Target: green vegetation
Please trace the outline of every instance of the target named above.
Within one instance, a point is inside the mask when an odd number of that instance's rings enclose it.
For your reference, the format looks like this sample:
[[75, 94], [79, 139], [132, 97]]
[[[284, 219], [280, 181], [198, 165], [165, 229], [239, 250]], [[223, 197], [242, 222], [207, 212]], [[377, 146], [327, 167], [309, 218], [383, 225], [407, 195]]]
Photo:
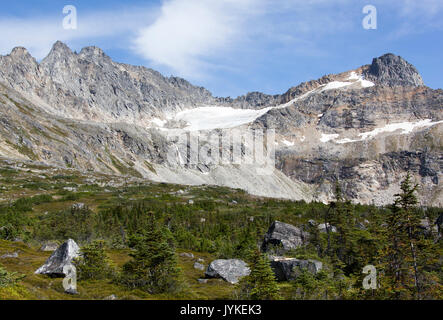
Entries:
[[177, 264], [177, 258], [174, 249], [173, 238], [167, 228], [158, 226], [152, 213], [147, 216], [147, 228], [139, 229], [137, 233], [131, 236], [129, 240], [129, 247], [134, 250], [129, 254], [132, 259], [123, 266], [123, 270], [120, 281], [124, 285], [132, 289], [137, 288], [152, 294], [161, 293], [178, 293], [184, 288], [181, 279], [181, 271]]
[[103, 241], [95, 241], [81, 248], [80, 258], [76, 259], [74, 263], [76, 267], [79, 280], [94, 280], [113, 279], [115, 276], [115, 269], [105, 251], [105, 245]]
[[13, 273], [6, 271], [1, 265], [0, 268], [0, 288], [4, 288], [16, 286], [15, 285], [25, 276], [17, 274], [16, 272], [11, 272]]
[[270, 266], [268, 258], [258, 250], [254, 250], [252, 254], [251, 261], [249, 265], [251, 272], [249, 276], [247, 276], [240, 280], [238, 287], [238, 292], [237, 294], [240, 299], [263, 300], [275, 300], [280, 299], [279, 290], [274, 274]]
[[[18, 251], [19, 258], [2, 260], [3, 269], [10, 274], [19, 273], [27, 276], [14, 285], [0, 289], [0, 299], [102, 299], [114, 293], [121, 299], [228, 299], [235, 297], [256, 299], [441, 299], [443, 278], [442, 260], [443, 244], [432, 229], [424, 230], [420, 222], [426, 218], [432, 223], [443, 211], [438, 208], [421, 208], [416, 206], [415, 187], [408, 179], [402, 185], [402, 191], [392, 206], [380, 207], [353, 204], [342, 197], [339, 185], [336, 191], [336, 199], [329, 205], [253, 197], [240, 190], [210, 186], [188, 187], [162, 183], [131, 184], [122, 179], [103, 175], [83, 176], [73, 170], [58, 170], [46, 175], [38, 171], [46, 168], [28, 166], [19, 170], [5, 167], [0, 170], [0, 197], [7, 200], [0, 202], [0, 255]], [[302, 259], [316, 259], [323, 263], [324, 269], [316, 275], [302, 271], [293, 282], [275, 283], [265, 258], [256, 251], [269, 227], [276, 220], [302, 227], [312, 235], [308, 244], [287, 255]], [[83, 257], [78, 261], [80, 296], [66, 296], [60, 279], [55, 280], [32, 273], [46, 260], [50, 253], [37, 251], [42, 243], [50, 240], [60, 242], [73, 238], [82, 248]], [[200, 283], [196, 280], [204, 277], [204, 272], [193, 268], [195, 260], [178, 256], [182, 252], [190, 252], [207, 263], [218, 258], [239, 258], [248, 262], [253, 272], [236, 287], [217, 279], [211, 279], [206, 283]], [[377, 269], [379, 287], [375, 290], [362, 289], [363, 269], [365, 265], [374, 265]], [[317, 223], [325, 223], [336, 228], [336, 233], [330, 227], [324, 232], [318, 231]], [[76, 202], [84, 205], [73, 206]]]

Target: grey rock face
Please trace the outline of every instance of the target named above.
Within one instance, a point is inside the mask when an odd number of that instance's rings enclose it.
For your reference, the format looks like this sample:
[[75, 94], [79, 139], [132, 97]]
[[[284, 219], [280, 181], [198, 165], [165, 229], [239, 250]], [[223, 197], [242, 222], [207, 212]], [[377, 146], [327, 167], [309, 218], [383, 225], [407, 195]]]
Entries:
[[271, 249], [277, 248], [277, 250], [282, 250], [282, 252], [286, 252], [297, 248], [307, 243], [309, 236], [309, 234], [296, 227], [292, 225], [277, 221], [275, 221], [270, 227], [265, 235], [264, 240], [262, 244], [262, 249], [265, 253]]
[[311, 273], [315, 274], [322, 270], [323, 266], [322, 262], [315, 260], [301, 260], [293, 258], [277, 257], [271, 257], [271, 267], [273, 270], [278, 281], [287, 281], [295, 279], [301, 271], [306, 270]]
[[45, 264], [35, 271], [36, 274], [42, 274], [47, 275], [53, 277], [65, 277], [66, 275], [64, 271], [64, 267], [72, 265], [73, 259], [79, 257], [80, 253], [80, 248], [73, 239], [69, 239], [58, 248], [48, 259]]
[[389, 86], [424, 86], [423, 80], [416, 68], [399, 56], [392, 54], [387, 54], [373, 60], [372, 64], [365, 73], [366, 78], [373, 80], [379, 84]]
[[220, 278], [232, 284], [238, 283], [239, 279], [250, 274], [250, 270], [245, 262], [241, 260], [235, 259], [226, 260], [220, 259], [221, 260], [216, 260], [210, 263], [205, 273], [206, 277], [211, 278]]
[[[346, 88], [322, 91], [325, 85], [333, 81], [349, 81], [350, 72], [326, 76], [299, 85], [280, 95], [271, 95], [255, 92], [236, 98], [215, 98], [206, 89], [195, 86], [180, 78], [164, 77], [154, 70], [114, 62], [98, 47], [86, 47], [78, 54], [58, 41], [46, 58], [40, 64], [23, 48], [15, 48], [10, 55], [0, 57], [0, 156], [12, 159], [27, 159], [49, 165], [183, 184], [213, 184], [243, 189], [255, 195], [299, 200], [329, 202], [333, 196], [333, 187], [337, 179], [343, 182], [343, 191], [346, 197], [360, 203], [382, 205], [390, 203], [405, 172], [409, 170], [423, 187], [418, 196], [422, 205], [443, 206], [441, 150], [443, 124], [422, 128], [406, 134], [399, 130], [370, 139], [349, 143], [321, 142], [322, 134], [340, 135], [340, 139], [359, 139], [361, 134], [395, 123], [421, 121], [427, 118], [434, 123], [442, 120], [443, 90], [435, 90], [423, 86], [423, 81], [415, 68], [400, 57], [390, 54], [374, 59], [372, 65], [363, 66], [352, 71], [375, 83], [374, 87], [363, 88], [356, 83]], [[168, 164], [166, 160], [169, 144], [153, 118], [166, 119], [166, 115], [201, 106], [221, 106], [253, 109], [272, 108], [248, 126], [255, 128], [274, 128], [277, 134], [276, 169], [272, 176], [257, 176], [254, 170], [247, 166], [235, 167], [211, 166], [199, 171]], [[289, 148], [285, 141], [294, 144]], [[118, 161], [122, 166], [113, 166]]]
[[89, 47], [82, 49], [80, 53], [75, 53], [62, 42], [56, 42], [47, 57], [39, 64], [29, 54], [24, 48], [15, 48], [9, 56], [0, 57], [0, 79], [5, 80], [14, 88], [39, 97], [53, 107], [57, 106], [57, 113], [69, 118], [100, 121], [106, 122], [119, 120], [133, 122], [158, 116], [162, 118], [164, 111], [174, 111], [216, 101], [205, 88], [193, 86], [183, 79], [174, 77], [166, 78], [156, 71], [142, 67], [138, 67], [115, 63], [100, 49], [96, 47]]

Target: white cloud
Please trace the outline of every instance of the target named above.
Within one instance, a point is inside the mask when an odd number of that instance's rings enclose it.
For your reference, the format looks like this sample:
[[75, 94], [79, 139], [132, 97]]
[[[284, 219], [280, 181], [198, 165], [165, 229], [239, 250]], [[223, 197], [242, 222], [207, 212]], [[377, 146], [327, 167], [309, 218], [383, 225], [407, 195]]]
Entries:
[[134, 42], [134, 48], [137, 53], [156, 64], [168, 67], [175, 72], [183, 76], [198, 77], [202, 70], [211, 66], [210, 60], [227, 52], [231, 46], [235, 45], [247, 36], [247, 30], [246, 25], [249, 20], [260, 14], [259, 6], [261, 5], [261, 0], [169, 0], [163, 2], [160, 15], [154, 23], [141, 30]]
[[[310, 51], [317, 55], [318, 51], [313, 44], [315, 37], [339, 30], [350, 29], [350, 21], [342, 16], [348, 14], [337, 9], [337, 4], [347, 4], [350, 0], [225, 0], [164, 0], [158, 17], [154, 23], [140, 30], [134, 42], [133, 50], [155, 65], [166, 67], [176, 74], [192, 79], [204, 77], [211, 69], [218, 68], [235, 69], [235, 65], [250, 63], [244, 59], [255, 60], [271, 51], [278, 50], [285, 50], [290, 47], [296, 52]], [[246, 59], [242, 54], [253, 55]]]

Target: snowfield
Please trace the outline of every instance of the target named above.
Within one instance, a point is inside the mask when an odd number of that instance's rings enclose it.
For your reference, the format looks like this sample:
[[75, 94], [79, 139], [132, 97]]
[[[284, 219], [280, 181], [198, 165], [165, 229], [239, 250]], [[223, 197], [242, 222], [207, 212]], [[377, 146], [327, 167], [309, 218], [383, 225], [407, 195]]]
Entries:
[[321, 92], [335, 89], [339, 89], [345, 87], [355, 84], [359, 84], [361, 88], [367, 88], [375, 86], [376, 85], [372, 82], [364, 79], [362, 75], [358, 75], [354, 72], [351, 72], [351, 75], [345, 80], [357, 80], [355, 81], [349, 82], [333, 81], [327, 84], [322, 87]]
[[194, 109], [178, 112], [174, 119], [179, 121], [181, 120], [188, 123], [184, 130], [194, 131], [205, 130], [234, 128], [254, 121], [261, 116], [267, 113], [272, 107], [258, 110], [248, 109], [236, 109], [229, 107], [199, 107]]

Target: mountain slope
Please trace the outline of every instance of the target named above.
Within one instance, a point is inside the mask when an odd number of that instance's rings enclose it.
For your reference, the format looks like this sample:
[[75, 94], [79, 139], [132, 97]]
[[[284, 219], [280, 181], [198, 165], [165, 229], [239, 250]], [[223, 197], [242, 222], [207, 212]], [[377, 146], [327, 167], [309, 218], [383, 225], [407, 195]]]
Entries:
[[[26, 159], [63, 167], [72, 167], [80, 170], [119, 174], [145, 179], [183, 184], [213, 184], [245, 189], [252, 194], [283, 198], [327, 201], [332, 198], [335, 181], [340, 180], [347, 196], [357, 202], [383, 204], [391, 202], [399, 181], [406, 171], [411, 171], [422, 186], [423, 204], [442, 206], [442, 117], [443, 91], [426, 88], [417, 69], [401, 58], [390, 53], [374, 60], [371, 65], [300, 84], [283, 94], [272, 96], [256, 92], [235, 99], [214, 97], [206, 89], [194, 86], [181, 78], [166, 78], [151, 69], [115, 63], [98, 48], [90, 46], [75, 54], [63, 43], [57, 42], [47, 57], [40, 64], [23, 48], [16, 48], [7, 56], [0, 56], [0, 156], [11, 159]], [[190, 155], [179, 153], [172, 162], [167, 157], [172, 144], [167, 138], [170, 133], [186, 134], [190, 131], [203, 130], [217, 132], [221, 129], [272, 129], [276, 131], [276, 170], [270, 175], [257, 175], [255, 165], [181, 165], [181, 161]]]

